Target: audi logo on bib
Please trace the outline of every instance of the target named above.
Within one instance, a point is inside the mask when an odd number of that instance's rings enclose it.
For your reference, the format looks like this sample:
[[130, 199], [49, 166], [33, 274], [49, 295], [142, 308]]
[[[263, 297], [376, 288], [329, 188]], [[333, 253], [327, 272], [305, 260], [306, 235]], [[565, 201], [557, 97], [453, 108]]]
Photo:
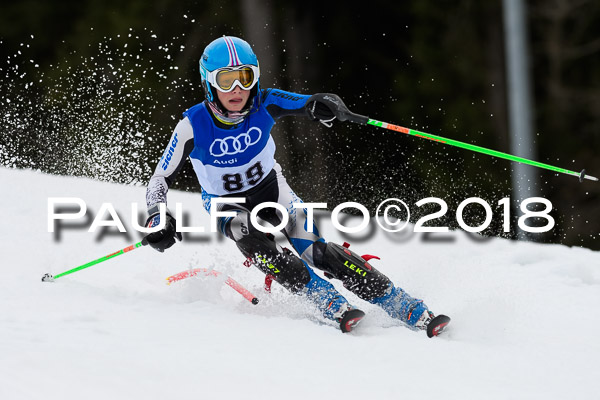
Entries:
[[247, 150], [250, 146], [254, 145], [260, 141], [263, 132], [258, 127], [252, 127], [247, 132], [239, 134], [238, 136], [230, 136], [214, 140], [209, 149], [211, 155], [215, 157], [220, 157], [228, 155], [233, 155], [241, 153]]

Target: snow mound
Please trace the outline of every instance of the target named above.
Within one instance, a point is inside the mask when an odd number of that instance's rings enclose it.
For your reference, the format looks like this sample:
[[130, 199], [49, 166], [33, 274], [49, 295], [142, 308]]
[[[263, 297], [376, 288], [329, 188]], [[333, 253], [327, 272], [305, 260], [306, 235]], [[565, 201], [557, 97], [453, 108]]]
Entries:
[[[595, 336], [600, 326], [600, 316], [594, 309], [600, 302], [600, 254], [585, 249], [501, 240], [476, 241], [460, 231], [441, 234], [435, 240], [416, 234], [393, 236], [377, 228], [368, 238], [347, 239], [334, 229], [327, 218], [320, 218], [320, 231], [329, 241], [350, 241], [357, 252], [381, 256], [372, 263], [412, 295], [422, 298], [434, 312], [452, 316], [452, 325], [445, 336], [429, 340], [423, 332], [414, 332], [335, 284], [349, 300], [367, 312], [364, 322], [355, 333], [345, 335], [319, 316], [312, 307], [275, 284], [271, 296], [262, 291], [263, 277], [258, 270], [243, 267], [243, 258], [233, 243], [209, 233], [195, 235], [161, 255], [145, 247], [49, 283], [39, 281], [44, 272], [60, 273], [129, 245], [141, 237], [135, 232], [124, 235], [88, 233], [85, 224], [60, 231], [60, 240], [48, 230], [48, 197], [80, 197], [94, 213], [106, 202], [111, 202], [128, 228], [132, 201], [143, 205], [145, 189], [20, 170], [0, 169], [4, 226], [0, 233], [2, 277], [0, 281], [0, 398], [5, 399], [195, 399], [228, 398], [264, 399], [295, 398], [454, 399], [535, 399], [592, 398], [597, 395], [599, 343]], [[213, 268], [233, 277], [262, 300], [255, 307], [217, 278], [201, 276], [166, 285], [166, 276], [194, 267]], [[173, 191], [169, 193], [170, 205], [180, 201], [190, 217], [189, 226], [210, 226], [198, 195]]]

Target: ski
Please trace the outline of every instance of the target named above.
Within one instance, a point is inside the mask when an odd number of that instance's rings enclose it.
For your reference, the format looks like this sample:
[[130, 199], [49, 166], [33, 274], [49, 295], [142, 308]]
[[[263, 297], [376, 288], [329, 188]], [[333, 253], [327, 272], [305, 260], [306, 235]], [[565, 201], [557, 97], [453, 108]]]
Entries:
[[430, 338], [437, 336], [442, 333], [451, 320], [449, 316], [443, 315], [438, 315], [431, 320], [427, 326], [427, 336]]
[[360, 322], [365, 315], [365, 313], [358, 309], [353, 309], [345, 312], [340, 320], [340, 328], [343, 333], [347, 333], [352, 331]]

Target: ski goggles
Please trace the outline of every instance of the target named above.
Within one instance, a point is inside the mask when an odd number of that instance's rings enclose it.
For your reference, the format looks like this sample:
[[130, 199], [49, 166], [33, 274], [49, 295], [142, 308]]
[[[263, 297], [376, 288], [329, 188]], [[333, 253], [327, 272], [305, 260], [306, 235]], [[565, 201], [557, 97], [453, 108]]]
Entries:
[[215, 70], [207, 73], [207, 81], [219, 90], [226, 93], [233, 91], [236, 86], [238, 86], [242, 89], [249, 90], [258, 82], [259, 76], [259, 69], [257, 66], [249, 65], [243, 65], [238, 67], [227, 67]]

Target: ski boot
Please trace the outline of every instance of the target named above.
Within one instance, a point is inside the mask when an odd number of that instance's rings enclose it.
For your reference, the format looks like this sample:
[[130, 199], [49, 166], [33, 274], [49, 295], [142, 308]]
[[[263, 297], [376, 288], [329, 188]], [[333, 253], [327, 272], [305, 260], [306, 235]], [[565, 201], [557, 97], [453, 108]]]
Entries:
[[343, 333], [351, 332], [355, 328], [365, 315], [364, 312], [351, 306], [345, 298], [336, 290], [332, 284], [324, 280], [314, 273], [310, 267], [306, 266], [312, 279], [306, 284], [304, 292], [317, 306], [323, 313], [324, 317], [339, 323], [340, 328]]
[[392, 283], [385, 295], [374, 299], [371, 302], [380, 306], [391, 316], [402, 321], [410, 327], [419, 330], [426, 330], [428, 337], [438, 336], [443, 331], [450, 321], [450, 318], [444, 315], [435, 316], [421, 300], [413, 298], [400, 288], [396, 288]]
[[363, 317], [366, 316], [364, 312], [358, 309], [354, 309], [349, 306], [346, 306], [346, 310], [342, 312], [338, 319], [337, 319], [340, 325], [340, 328], [343, 333], [351, 332], [355, 326], [359, 324]]
[[423, 312], [421, 316], [417, 322], [414, 327], [420, 330], [426, 330], [427, 336], [430, 338], [437, 336], [443, 332], [445, 328], [449, 323], [451, 319], [447, 316], [442, 314], [435, 316], [433, 312], [428, 310], [425, 312]]

